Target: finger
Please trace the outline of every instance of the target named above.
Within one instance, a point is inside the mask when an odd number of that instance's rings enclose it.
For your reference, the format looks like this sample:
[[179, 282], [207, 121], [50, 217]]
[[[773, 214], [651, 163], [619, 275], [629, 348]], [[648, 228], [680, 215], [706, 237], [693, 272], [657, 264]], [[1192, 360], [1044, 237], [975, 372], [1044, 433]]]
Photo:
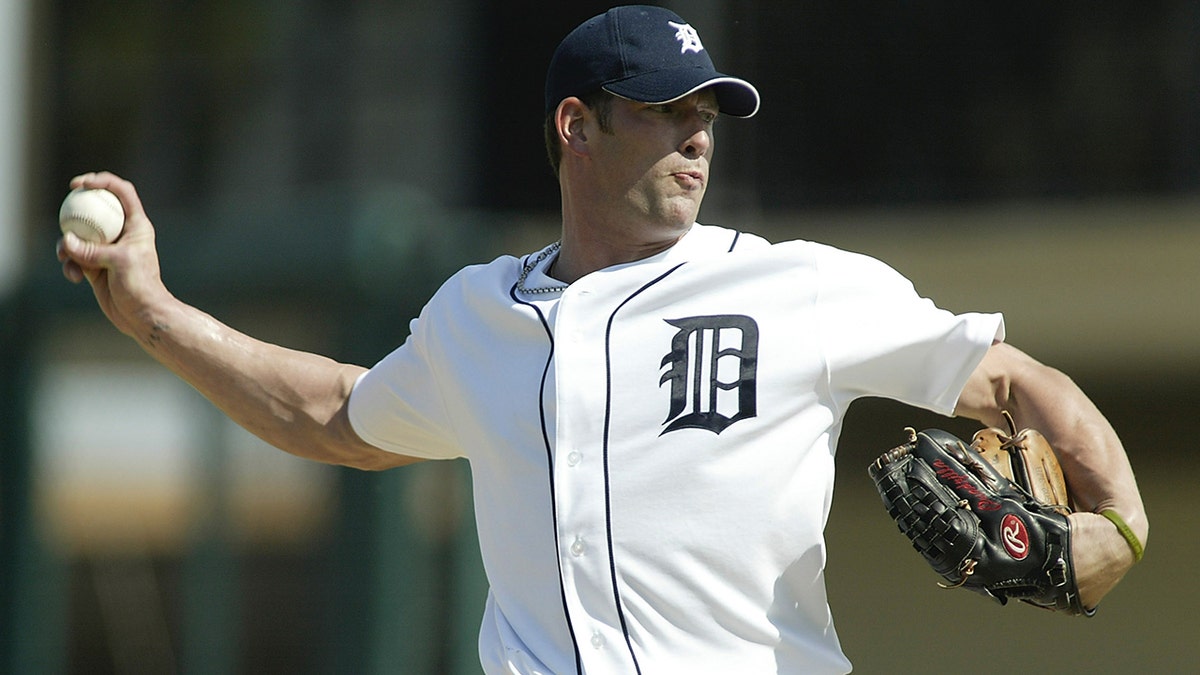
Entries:
[[129, 235], [140, 235], [153, 228], [145, 212], [136, 188], [127, 180], [109, 172], [83, 173], [71, 179], [71, 189], [99, 190], [109, 190], [121, 204], [121, 209], [125, 214], [125, 221], [121, 226], [121, 238], [125, 238]]
[[94, 172], [90, 172], [76, 176], [69, 181], [69, 186], [72, 190], [84, 187], [86, 183], [96, 175]]
[[56, 255], [58, 260], [61, 264], [63, 273], [66, 278], [73, 283], [80, 283], [84, 277], [81, 267], [73, 260], [69, 256], [63, 238], [59, 238], [56, 247]]
[[62, 268], [64, 276], [72, 283], [77, 284], [82, 282], [85, 277], [83, 270], [78, 264], [71, 260], [67, 260], [63, 262]]
[[82, 174], [71, 179], [70, 184], [71, 189], [105, 189], [117, 196], [121, 203], [126, 217], [125, 225], [129, 226], [131, 220], [136, 220], [135, 216], [144, 216], [144, 209], [133, 183], [110, 172], [103, 171]]

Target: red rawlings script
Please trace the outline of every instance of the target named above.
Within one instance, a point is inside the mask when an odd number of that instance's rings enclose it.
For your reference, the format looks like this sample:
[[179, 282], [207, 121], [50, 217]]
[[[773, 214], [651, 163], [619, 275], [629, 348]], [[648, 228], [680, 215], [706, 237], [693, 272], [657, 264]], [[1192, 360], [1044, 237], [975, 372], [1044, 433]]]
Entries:
[[971, 500], [975, 509], [982, 511], [993, 511], [1001, 509], [1001, 504], [991, 499], [974, 485], [970, 478], [957, 471], [942, 460], [934, 460], [933, 466], [938, 477], [951, 484], [954, 489]]

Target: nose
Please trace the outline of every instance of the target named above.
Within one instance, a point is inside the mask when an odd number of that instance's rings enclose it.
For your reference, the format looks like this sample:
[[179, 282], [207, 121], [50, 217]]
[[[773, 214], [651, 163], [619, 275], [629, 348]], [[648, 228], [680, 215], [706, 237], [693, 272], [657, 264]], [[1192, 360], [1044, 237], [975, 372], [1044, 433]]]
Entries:
[[711, 130], [706, 126], [698, 129], [682, 141], [680, 148], [681, 155], [682, 154], [690, 159], [695, 159], [707, 154], [711, 148], [712, 144], [712, 140]]

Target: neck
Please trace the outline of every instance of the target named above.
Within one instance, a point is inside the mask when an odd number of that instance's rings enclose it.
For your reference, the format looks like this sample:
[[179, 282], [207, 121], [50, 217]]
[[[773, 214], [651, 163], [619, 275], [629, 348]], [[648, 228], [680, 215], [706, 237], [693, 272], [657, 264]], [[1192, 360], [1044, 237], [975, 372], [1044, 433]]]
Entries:
[[600, 209], [572, 208], [572, 202], [564, 195], [564, 202], [561, 247], [552, 267], [553, 277], [567, 283], [571, 283], [593, 272], [613, 266], [638, 261], [658, 254], [674, 246], [691, 228], [694, 218], [680, 218], [688, 222], [650, 222], [633, 214], [597, 217]]
[[561, 247], [550, 272], [553, 277], [567, 283], [571, 283], [593, 272], [613, 266], [633, 262], [654, 256], [672, 247], [686, 234], [687, 229], [671, 237], [650, 241], [632, 241], [589, 236], [564, 227]]

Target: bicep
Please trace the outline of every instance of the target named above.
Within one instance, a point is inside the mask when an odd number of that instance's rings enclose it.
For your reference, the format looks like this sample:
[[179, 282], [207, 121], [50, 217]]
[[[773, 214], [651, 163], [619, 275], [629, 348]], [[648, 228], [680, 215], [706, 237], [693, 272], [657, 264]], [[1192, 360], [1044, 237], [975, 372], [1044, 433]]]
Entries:
[[1055, 449], [1074, 497], [1088, 509], [1112, 492], [1108, 484], [1127, 471], [1127, 461], [1119, 439], [1111, 426], [1089, 397], [1067, 376], [1059, 370], [1042, 364], [1014, 347], [998, 344], [993, 346], [969, 379], [955, 413], [975, 419], [989, 426], [1001, 426], [1001, 411], [1009, 411], [1019, 428], [1038, 429]]
[[366, 470], [380, 470], [417, 462], [416, 458], [384, 450], [365, 441], [352, 425], [349, 414], [350, 396], [355, 383], [365, 370], [358, 366], [334, 363], [322, 357], [313, 356], [304, 361], [299, 361], [293, 371], [295, 390], [281, 400], [296, 398], [296, 404], [281, 406], [284, 413], [276, 431], [263, 437], [289, 453], [312, 460]]

